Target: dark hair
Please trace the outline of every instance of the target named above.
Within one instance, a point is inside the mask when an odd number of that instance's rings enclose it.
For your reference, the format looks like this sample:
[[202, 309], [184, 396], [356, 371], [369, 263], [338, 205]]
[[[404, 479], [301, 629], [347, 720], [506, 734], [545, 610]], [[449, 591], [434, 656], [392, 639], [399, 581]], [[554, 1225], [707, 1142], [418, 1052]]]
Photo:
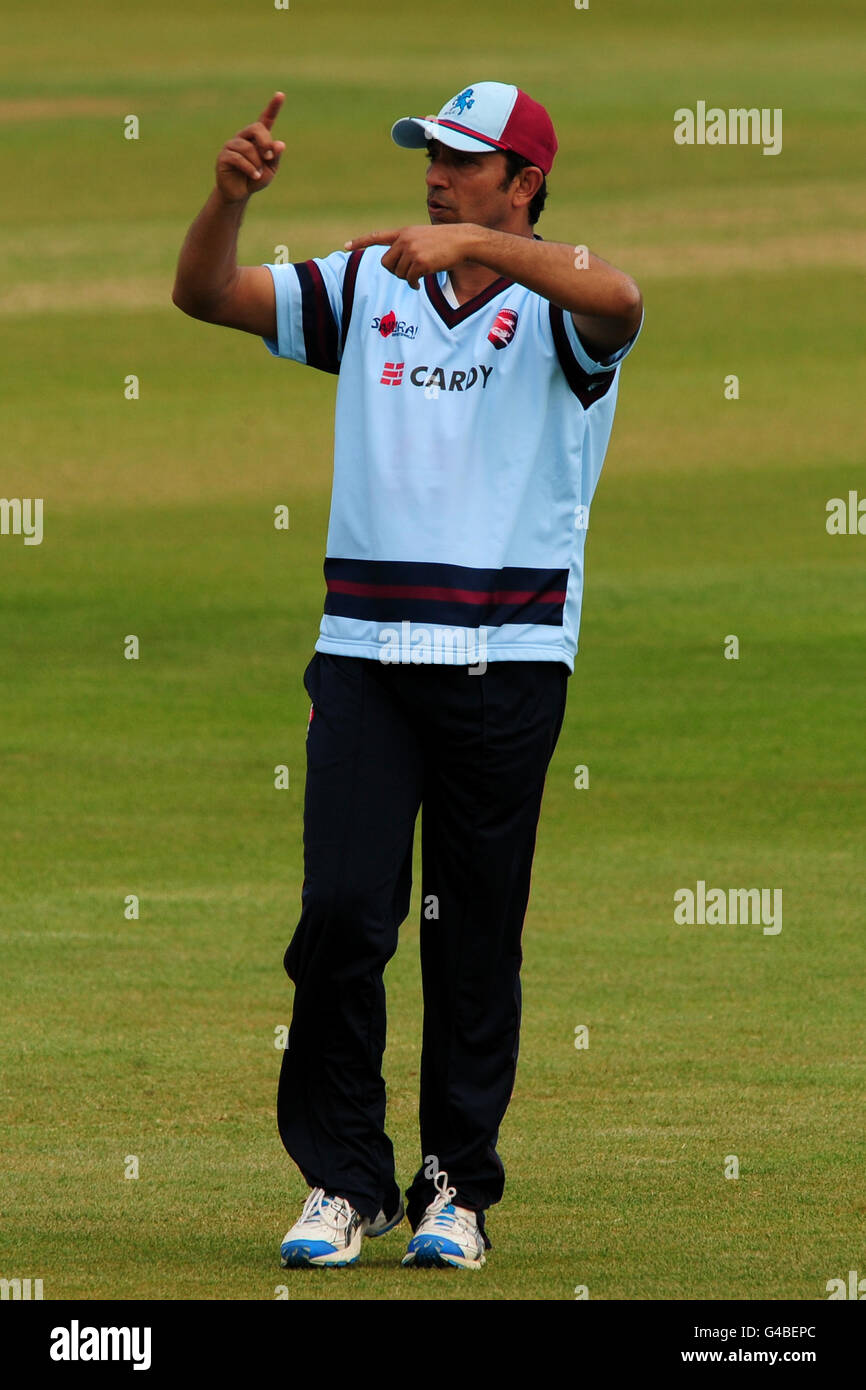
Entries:
[[[509, 150], [503, 152], [506, 162], [506, 176], [502, 188], [506, 187], [525, 168], [532, 166], [532, 161]], [[530, 224], [534, 225], [538, 220], [544, 208], [548, 192], [546, 175], [543, 175], [542, 182], [537, 192], [528, 206], [528, 215]]]

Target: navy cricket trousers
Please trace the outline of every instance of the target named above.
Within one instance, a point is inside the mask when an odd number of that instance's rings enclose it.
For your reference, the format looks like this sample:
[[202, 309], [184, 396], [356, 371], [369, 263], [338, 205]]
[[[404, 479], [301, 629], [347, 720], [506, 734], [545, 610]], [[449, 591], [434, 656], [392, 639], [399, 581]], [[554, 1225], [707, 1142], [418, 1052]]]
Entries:
[[421, 1165], [407, 1193], [407, 1216], [414, 1231], [434, 1193], [435, 1166], [447, 1172], [455, 1203], [476, 1211], [484, 1233], [484, 1210], [502, 1198], [505, 1171], [495, 1145], [515, 1080], [521, 1009], [521, 939], [545, 775], [562, 725], [569, 672], [564, 662], [489, 662], [484, 674], [470, 675], [465, 666], [392, 664], [316, 652], [303, 677], [314, 708], [307, 736], [302, 913], [283, 962], [295, 986], [293, 1014], [279, 1080], [278, 1123], [283, 1144], [309, 1184], [344, 1197], [364, 1216], [394, 1212], [399, 1199], [392, 1144], [385, 1131], [386, 1095], [380, 1067], [387, 1037], [383, 969], [397, 948], [398, 930], [409, 911], [414, 831], [419, 806], [422, 811], [422, 896], [420, 942], [424, 1009], [420, 1088]]

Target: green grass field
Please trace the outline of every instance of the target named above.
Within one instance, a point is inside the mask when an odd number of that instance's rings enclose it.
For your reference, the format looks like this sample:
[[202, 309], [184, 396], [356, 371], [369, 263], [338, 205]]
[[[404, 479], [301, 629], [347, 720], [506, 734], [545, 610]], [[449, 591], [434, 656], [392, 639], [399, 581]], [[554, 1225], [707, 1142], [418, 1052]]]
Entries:
[[[863, 305], [866, 126], [862, 111], [864, 27], [856, 0], [591, 5], [439, 2], [433, 18], [397, 4], [293, 1], [288, 12], [211, 0], [129, 7], [87, 0], [72, 13], [5, 5], [0, 115], [6, 196], [0, 214], [0, 497], [44, 497], [44, 543], [0, 535], [0, 947], [3, 959], [0, 1276], [43, 1278], [45, 1298], [272, 1299], [281, 1284], [297, 1299], [572, 1299], [579, 1284], [595, 1299], [824, 1299], [827, 1280], [865, 1269], [862, 1090], [866, 536], [827, 536], [826, 501], [865, 486]], [[256, 339], [192, 322], [169, 302], [177, 249], [210, 186], [217, 149], [281, 88], [288, 94], [277, 132], [290, 143], [275, 186], [251, 202], [241, 244], [245, 263], [324, 254], [368, 229], [424, 220], [422, 159], [390, 145], [396, 117], [433, 110], [468, 81], [515, 80], [550, 108], [561, 140], [541, 235], [590, 247], [636, 277], [647, 302], [643, 338], [623, 370], [617, 419], [592, 518], [581, 643], [564, 729], [550, 770], [525, 933], [524, 1020], [517, 1085], [501, 1136], [507, 1193], [487, 1221], [494, 1248], [481, 1273], [401, 1271], [407, 1227], [365, 1247], [363, 1265], [346, 1271], [281, 1272], [276, 1251], [307, 1190], [276, 1135], [276, 1029], [292, 1012], [281, 956], [299, 915], [306, 696], [300, 681], [318, 631], [330, 480], [334, 378], [273, 359]], [[416, 1114], [421, 1021], [416, 894], [389, 971], [388, 1119], [404, 1186], [419, 1162]], [[697, 103], [784, 109], [784, 149], [676, 147], [672, 112]], [[696, 884], [783, 888], [784, 929], [674, 925], [673, 892]], [[275, 764], [290, 766], [290, 789], [273, 789]], [[126, 634], [140, 637], [140, 660], [123, 659]], [[140, 140], [122, 138], [126, 115], [139, 115]], [[271, 524], [279, 503], [292, 511], [288, 533]], [[124, 400], [126, 375], [140, 377], [140, 400]], [[726, 635], [740, 638], [739, 661], [723, 659]], [[126, 895], [140, 896], [140, 920], [125, 920]], [[589, 766], [589, 789], [574, 789], [575, 765]], [[740, 399], [724, 399], [727, 375], [739, 376]]]

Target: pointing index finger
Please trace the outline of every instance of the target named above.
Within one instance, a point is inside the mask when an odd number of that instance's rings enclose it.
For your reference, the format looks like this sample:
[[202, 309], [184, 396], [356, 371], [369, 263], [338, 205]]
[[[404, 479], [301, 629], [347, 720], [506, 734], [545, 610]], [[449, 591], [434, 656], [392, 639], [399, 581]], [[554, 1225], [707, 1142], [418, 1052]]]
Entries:
[[270, 131], [285, 99], [285, 95], [281, 92], [277, 92], [269, 101], [260, 118], [260, 122]]
[[371, 233], [350, 240], [345, 243], [344, 249], [351, 250], [361, 249], [375, 245], [392, 245], [399, 236], [399, 229], [387, 231]]

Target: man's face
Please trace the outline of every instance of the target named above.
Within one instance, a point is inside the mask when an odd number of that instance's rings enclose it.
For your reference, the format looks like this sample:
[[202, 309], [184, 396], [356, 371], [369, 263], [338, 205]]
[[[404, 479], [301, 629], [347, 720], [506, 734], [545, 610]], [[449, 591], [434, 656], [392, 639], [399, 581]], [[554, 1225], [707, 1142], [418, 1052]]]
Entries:
[[457, 151], [435, 140], [428, 142], [427, 203], [430, 220], [434, 225], [454, 223], [470, 223], [504, 230], [525, 218], [525, 209], [514, 209], [511, 199], [512, 185], [503, 186], [506, 176], [506, 160], [501, 152], [480, 153]]

